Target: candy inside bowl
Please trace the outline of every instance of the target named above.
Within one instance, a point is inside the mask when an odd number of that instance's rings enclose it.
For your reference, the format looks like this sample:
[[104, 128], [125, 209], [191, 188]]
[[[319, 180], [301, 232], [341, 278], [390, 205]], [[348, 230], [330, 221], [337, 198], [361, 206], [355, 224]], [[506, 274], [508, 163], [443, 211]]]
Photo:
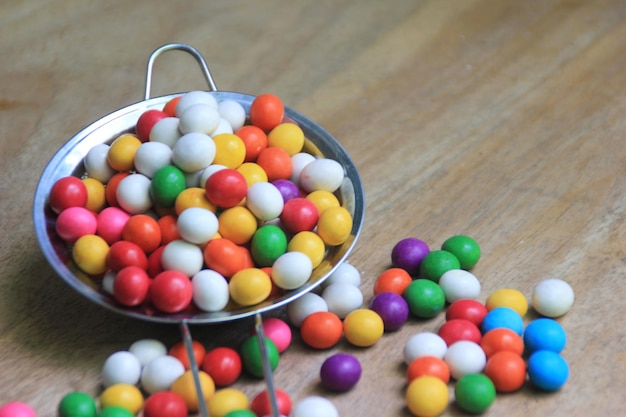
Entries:
[[[332, 191], [344, 212], [350, 215], [349, 229], [344, 237], [337, 241], [324, 239], [323, 260], [313, 267], [302, 285], [292, 286], [285, 284], [277, 285], [273, 278], [271, 293], [258, 302], [241, 304], [232, 300], [232, 277], [225, 277], [231, 297], [223, 309], [209, 311], [200, 307], [192, 300], [185, 308], [169, 311], [158, 308], [149, 296], [137, 304], [123, 303], [113, 295], [111, 285], [116, 279], [108, 260], [105, 270], [87, 274], [75, 250], [78, 240], [61, 237], [57, 225], [61, 212], [51, 202], [51, 192], [58, 181], [68, 177], [83, 179], [91, 177], [85, 167], [85, 159], [93, 149], [104, 144], [110, 150], [113, 143], [123, 135], [135, 137], [143, 144], [152, 142], [149, 137], [140, 139], [144, 134], [137, 131], [139, 117], [153, 111], [160, 112], [169, 104], [193, 92], [149, 98], [150, 71], [148, 71], [145, 100], [120, 109], [94, 122], [79, 132], [63, 145], [48, 163], [41, 176], [34, 196], [33, 217], [38, 242], [48, 262], [62, 279], [88, 299], [116, 312], [145, 320], [160, 322], [216, 323], [240, 318], [264, 312], [282, 306], [316, 287], [327, 278], [334, 269], [345, 260], [355, 245], [363, 223], [364, 207], [364, 192], [356, 167], [345, 150], [336, 139], [319, 125], [303, 115], [285, 106], [281, 124], [287, 123], [299, 127], [304, 136], [303, 144], [297, 153], [310, 155], [310, 160], [334, 161], [342, 168], [343, 174], [336, 189]], [[200, 93], [211, 96], [216, 103], [237, 103], [245, 112], [245, 125], [252, 125], [250, 112], [257, 97], [241, 93], [216, 90], [204, 61], [200, 60], [211, 89]], [[156, 220], [169, 215], [179, 221], [181, 216], [170, 200], [169, 208], [154, 204], [144, 213], [141, 208], [125, 208], [129, 215], [145, 214]], [[266, 224], [282, 230], [289, 241], [297, 234], [297, 230], [287, 230], [284, 219], [256, 219], [255, 232]], [[175, 157], [166, 165], [176, 167], [185, 173], [185, 188], [207, 188], [204, 184], [200, 185], [201, 171], [188, 172], [177, 166]], [[214, 216], [217, 222], [229, 208], [240, 207], [255, 212], [247, 204], [248, 195], [231, 207], [219, 207], [216, 203]], [[261, 264], [253, 256], [251, 283], [258, 268], [271, 277], [271, 265]], [[196, 247], [205, 255], [208, 242], [190, 242], [181, 238], [176, 240]], [[125, 171], [129, 175], [143, 175], [149, 184], [156, 178], [141, 174], [133, 166]], [[299, 184], [302, 201], [313, 192], [312, 187]], [[237, 247], [246, 248], [249, 253], [253, 252], [250, 241], [236, 243]], [[201, 271], [212, 271], [203, 256]], [[153, 203], [159, 197], [152, 186], [150, 197]], [[316, 234], [320, 226], [316, 223], [308, 232]], [[231, 185], [221, 185], [227, 194], [232, 191]], [[241, 291], [247, 292], [248, 282], [244, 280]], [[254, 186], [246, 176], [247, 191]], [[109, 251], [116, 242], [108, 242], [105, 250]], [[155, 276], [150, 276], [149, 287], [155, 282]], [[226, 170], [236, 171], [238, 167], [226, 167]], [[258, 198], [263, 201], [265, 194], [261, 191]], [[99, 230], [87, 235], [100, 236]], [[191, 281], [194, 277], [187, 272], [187, 278]], [[218, 164], [211, 162], [205, 169]], [[223, 235], [213, 239], [226, 239]], [[180, 133], [180, 137], [192, 132]], [[223, 145], [222, 153], [229, 145]], [[268, 179], [260, 182], [273, 183]], [[190, 228], [194, 229], [193, 217]], [[174, 113], [170, 118], [179, 118]], [[110, 184], [104, 183], [105, 190]], [[194, 157], [192, 148], [190, 159]], [[239, 222], [235, 216], [233, 222]]]

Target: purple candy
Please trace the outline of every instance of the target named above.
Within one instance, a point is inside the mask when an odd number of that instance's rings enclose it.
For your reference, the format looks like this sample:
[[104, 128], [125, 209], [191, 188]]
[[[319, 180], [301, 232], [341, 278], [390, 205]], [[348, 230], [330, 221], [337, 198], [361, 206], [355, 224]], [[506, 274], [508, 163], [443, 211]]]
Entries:
[[391, 292], [382, 292], [373, 297], [370, 303], [369, 308], [377, 313], [382, 318], [384, 325], [384, 329], [387, 331], [393, 331], [399, 329], [407, 320], [409, 316], [409, 307], [407, 302], [401, 295]]
[[273, 185], [277, 187], [283, 198], [283, 201], [286, 202], [293, 198], [300, 197], [301, 195], [300, 189], [298, 187], [295, 183], [289, 180], [283, 179], [279, 179], [272, 182]]
[[422, 260], [430, 251], [428, 245], [422, 240], [415, 238], [405, 238], [397, 243], [392, 250], [391, 257], [393, 266], [401, 268], [407, 271], [411, 275], [416, 275], [419, 271], [420, 264]]
[[350, 354], [342, 353], [337, 353], [327, 358], [322, 365], [320, 372], [321, 383], [327, 388], [333, 391], [343, 392], [349, 390], [356, 385], [360, 378], [362, 371], [360, 363], [358, 359]]

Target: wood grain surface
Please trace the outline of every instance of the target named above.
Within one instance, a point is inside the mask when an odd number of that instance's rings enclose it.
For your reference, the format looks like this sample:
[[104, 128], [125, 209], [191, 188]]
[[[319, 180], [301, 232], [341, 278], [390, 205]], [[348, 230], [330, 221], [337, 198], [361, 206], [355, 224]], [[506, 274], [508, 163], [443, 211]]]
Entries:
[[[169, 42], [185, 42], [203, 52], [220, 89], [257, 95], [269, 91], [331, 132], [348, 150], [359, 170], [366, 195], [366, 219], [358, 244], [348, 260], [361, 271], [365, 304], [371, 299], [374, 279], [390, 265], [390, 252], [396, 241], [409, 236], [421, 238], [437, 249], [451, 235], [468, 234], [481, 244], [483, 257], [473, 271], [482, 283], [481, 302], [497, 288], [515, 288], [529, 296], [540, 280], [553, 276], [570, 282], [577, 295], [573, 309], [559, 320], [569, 335], [563, 354], [572, 369], [569, 381], [558, 393], [542, 393], [527, 385], [517, 393], [498, 395], [487, 416], [616, 416], [626, 414], [626, 307], [626, 3], [619, 0], [577, 1], [573, 0], [355, 1], [187, 1], [183, 2], [39, 0], [0, 3], [0, 136], [2, 177], [0, 195], [0, 404], [19, 400], [31, 404], [41, 417], [54, 417], [59, 400], [74, 389], [97, 395], [102, 391], [100, 369], [107, 356], [141, 338], [156, 338], [170, 345], [181, 339], [178, 327], [141, 322], [106, 311], [78, 295], [51, 270], [39, 249], [32, 226], [31, 207], [35, 186], [48, 160], [77, 130], [115, 110], [143, 99], [146, 58], [156, 47]], [[409, 336], [420, 331], [436, 331], [444, 318], [442, 314], [430, 320], [411, 319], [400, 331], [389, 333], [372, 348], [356, 349], [343, 342], [327, 352], [308, 349], [296, 338], [275, 373], [275, 384], [297, 400], [314, 393], [333, 400], [341, 416], [410, 416], [403, 397], [406, 386], [402, 349]], [[194, 61], [187, 54], [172, 52], [157, 63], [152, 95], [207, 88]], [[351, 392], [331, 395], [320, 387], [318, 374], [323, 359], [337, 351], [353, 352], [363, 363], [363, 378]], [[244, 319], [232, 325], [192, 326], [193, 336], [207, 346], [236, 345], [249, 333], [253, 323]], [[244, 377], [235, 386], [251, 396], [263, 389], [263, 382]], [[452, 403], [444, 416], [465, 415]]]

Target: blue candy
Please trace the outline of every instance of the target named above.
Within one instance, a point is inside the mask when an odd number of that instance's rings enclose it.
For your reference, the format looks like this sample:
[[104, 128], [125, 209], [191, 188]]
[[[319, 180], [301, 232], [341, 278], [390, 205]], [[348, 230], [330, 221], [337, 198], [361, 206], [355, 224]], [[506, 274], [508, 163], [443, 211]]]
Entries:
[[515, 332], [521, 336], [524, 328], [523, 318], [514, 310], [508, 307], [497, 307], [488, 312], [481, 325], [482, 334], [488, 333], [487, 332], [496, 328], [508, 328]]
[[569, 367], [565, 359], [558, 353], [547, 350], [538, 350], [531, 355], [528, 361], [527, 370], [530, 381], [537, 387], [545, 391], [558, 391], [565, 383], [569, 376]]
[[526, 351], [530, 353], [540, 350], [547, 350], [559, 353], [562, 351], [566, 344], [567, 339], [565, 329], [556, 321], [549, 318], [541, 318], [531, 321], [526, 328], [523, 338]]

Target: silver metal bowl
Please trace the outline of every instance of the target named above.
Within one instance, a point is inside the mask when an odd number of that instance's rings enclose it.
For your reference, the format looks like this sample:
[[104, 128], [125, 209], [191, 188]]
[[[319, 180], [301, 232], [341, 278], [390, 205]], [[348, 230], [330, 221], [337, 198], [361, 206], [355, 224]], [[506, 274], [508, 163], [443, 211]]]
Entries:
[[148, 109], [162, 109], [166, 102], [182, 93], [149, 98], [152, 62], [160, 53], [173, 49], [182, 49], [194, 55], [202, 67], [210, 87], [209, 91], [219, 101], [230, 99], [236, 100], [248, 111], [254, 96], [234, 92], [218, 91], [203, 59], [194, 49], [182, 44], [169, 44], [155, 51], [148, 62], [145, 96], [144, 100], [120, 109], [94, 122], [69, 139], [54, 155], [43, 171], [34, 195], [33, 218], [37, 239], [45, 257], [57, 274], [73, 288], [91, 301], [123, 315], [150, 321], [176, 323], [217, 323], [241, 318], [274, 309], [286, 304], [321, 284], [337, 266], [344, 262], [354, 247], [363, 225], [364, 213], [364, 191], [357, 169], [343, 146], [329, 133], [319, 125], [303, 115], [289, 108], [285, 108], [285, 115], [298, 123], [303, 130], [306, 138], [304, 151], [314, 155], [337, 160], [345, 169], [344, 181], [337, 193], [342, 205], [351, 213], [353, 220], [351, 235], [345, 243], [328, 249], [324, 260], [313, 272], [308, 282], [298, 289], [289, 291], [252, 307], [231, 307], [219, 312], [190, 311], [174, 314], [160, 313], [148, 305], [131, 308], [122, 306], [95, 281], [78, 269], [72, 260], [70, 247], [59, 238], [55, 231], [56, 214], [49, 208], [48, 200], [51, 188], [58, 179], [71, 175], [81, 177], [84, 173], [83, 160], [90, 149], [99, 144], [110, 143], [121, 134], [132, 131], [139, 116]]

